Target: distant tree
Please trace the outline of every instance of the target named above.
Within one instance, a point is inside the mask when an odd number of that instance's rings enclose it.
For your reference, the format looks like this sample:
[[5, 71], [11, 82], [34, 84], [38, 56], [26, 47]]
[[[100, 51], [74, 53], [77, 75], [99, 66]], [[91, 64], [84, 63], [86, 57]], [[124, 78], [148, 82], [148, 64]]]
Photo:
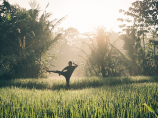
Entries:
[[124, 42], [123, 48], [126, 52], [126, 54], [129, 60], [131, 67], [129, 69], [130, 75], [137, 75], [141, 73], [142, 73], [141, 70], [140, 66], [143, 61], [142, 61], [144, 57], [143, 52], [143, 50], [141, 44], [140, 38], [138, 37], [136, 29], [132, 28], [133, 29], [128, 29], [126, 30], [126, 34], [122, 34], [120, 37], [120, 40], [121, 38]]
[[109, 38], [111, 33], [110, 32], [106, 32], [104, 27], [99, 27], [101, 28], [98, 28], [96, 33], [93, 35], [89, 35], [87, 34], [89, 41], [85, 42], [84, 43], [88, 46], [90, 50], [90, 54], [89, 54], [85, 51], [82, 49], [81, 49], [84, 53], [87, 56], [80, 56], [85, 59], [89, 68], [89, 71], [92, 75], [94, 71], [96, 76], [99, 76], [101, 72], [102, 77], [111, 76], [119, 76], [123, 70], [123, 66], [120, 64], [125, 64], [125, 61], [123, 61], [127, 58], [125, 57], [124, 56], [121, 51], [120, 51], [110, 42], [110, 38]]

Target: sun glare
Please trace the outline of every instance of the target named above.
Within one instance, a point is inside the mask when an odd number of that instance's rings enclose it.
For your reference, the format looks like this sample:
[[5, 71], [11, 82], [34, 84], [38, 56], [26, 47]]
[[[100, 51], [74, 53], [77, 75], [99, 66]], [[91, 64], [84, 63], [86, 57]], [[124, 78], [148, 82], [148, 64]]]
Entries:
[[[117, 32], [120, 31], [120, 28], [118, 27], [120, 23], [121, 22], [117, 21], [117, 18], [124, 18], [125, 16], [119, 13], [119, 9], [126, 9], [126, 11], [131, 4], [131, 3], [135, 1], [135, 0], [90, 0], [63, 0], [55, 1], [47, 0], [43, 1], [41, 0], [37, 0], [40, 5], [41, 9], [44, 10], [47, 4], [50, 3], [49, 7], [47, 8], [47, 12], [49, 12], [53, 14], [52, 18], [49, 19], [51, 20], [55, 18], [59, 19], [65, 16], [67, 16], [65, 20], [61, 23], [61, 27], [65, 28], [66, 30], [68, 27], [72, 27], [75, 28], [82, 33], [92, 31], [99, 26], [103, 26], [108, 30], [112, 30]], [[30, 7], [28, 3], [30, 1], [28, 0], [22, 2], [18, 0], [8, 0], [13, 4], [17, 3], [21, 5], [19, 6], [26, 7], [28, 10]]]
[[117, 21], [117, 18], [124, 17], [124, 16], [119, 13], [119, 9], [121, 9], [122, 8], [119, 2], [119, 0], [114, 2], [114, 1], [101, 0], [95, 1], [97, 0], [91, 1], [93, 0], [86, 0], [77, 1], [76, 0], [69, 2], [69, 4], [67, 6], [67, 11], [66, 9], [65, 14], [68, 14], [68, 18], [67, 18], [65, 23], [63, 23], [65, 26], [74, 27], [78, 29], [81, 33], [84, 32], [92, 31], [93, 30], [99, 26], [103, 26], [107, 28], [107, 30], [111, 30], [116, 31], [116, 32], [120, 30], [119, 27], [118, 28], [120, 22]]

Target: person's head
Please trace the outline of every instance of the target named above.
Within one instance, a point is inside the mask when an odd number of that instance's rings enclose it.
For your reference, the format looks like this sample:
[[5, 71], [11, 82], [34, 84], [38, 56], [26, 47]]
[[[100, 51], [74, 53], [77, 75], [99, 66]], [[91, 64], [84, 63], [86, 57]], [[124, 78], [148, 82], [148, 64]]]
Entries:
[[69, 61], [68, 64], [70, 66], [72, 66], [72, 61]]

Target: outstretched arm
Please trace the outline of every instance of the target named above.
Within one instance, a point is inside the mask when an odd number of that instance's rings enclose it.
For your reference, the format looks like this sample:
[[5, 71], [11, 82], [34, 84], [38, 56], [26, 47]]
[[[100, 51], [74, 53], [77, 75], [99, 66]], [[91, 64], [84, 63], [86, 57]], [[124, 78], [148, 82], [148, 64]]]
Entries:
[[75, 66], [75, 67], [79, 66], [77, 64], [73, 63]]

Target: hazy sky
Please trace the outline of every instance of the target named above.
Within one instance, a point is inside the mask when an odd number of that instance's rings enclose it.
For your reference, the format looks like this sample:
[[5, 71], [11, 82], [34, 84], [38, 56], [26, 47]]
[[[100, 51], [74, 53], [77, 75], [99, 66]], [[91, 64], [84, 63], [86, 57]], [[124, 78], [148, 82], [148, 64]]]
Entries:
[[[47, 4], [50, 3], [49, 8], [48, 6], [47, 11], [52, 13], [53, 14], [51, 18], [51, 19], [58, 18], [58, 19], [63, 17], [67, 15], [67, 18], [62, 22], [60, 26], [65, 28], [72, 27], [77, 28], [80, 32], [84, 32], [93, 30], [99, 26], [105, 26], [108, 30], [112, 29], [115, 31], [119, 31], [118, 26], [120, 22], [117, 21], [117, 18], [122, 17], [124, 16], [119, 13], [119, 9], [126, 9], [126, 10], [130, 7], [132, 2], [137, 1], [135, 0], [36, 0], [40, 5], [41, 10], [44, 10]], [[16, 4], [16, 3], [25, 8], [28, 9], [30, 8], [29, 3], [30, 0], [7, 0], [12, 4]]]

